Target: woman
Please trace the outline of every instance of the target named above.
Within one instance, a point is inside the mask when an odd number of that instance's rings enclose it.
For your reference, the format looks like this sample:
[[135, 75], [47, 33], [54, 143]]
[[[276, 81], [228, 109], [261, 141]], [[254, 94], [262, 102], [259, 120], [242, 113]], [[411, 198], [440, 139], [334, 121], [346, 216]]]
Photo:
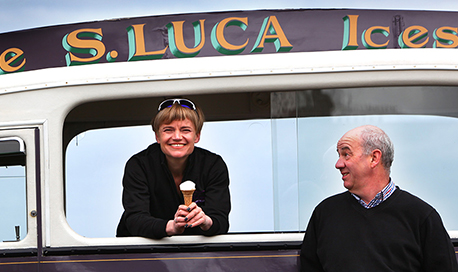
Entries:
[[[123, 181], [123, 204], [125, 210], [118, 226], [117, 237], [134, 236], [142, 236], [156, 239], [179, 234], [191, 234], [214, 235], [225, 233], [229, 230], [228, 215], [230, 211], [229, 177], [226, 165], [221, 157], [204, 149], [193, 146], [200, 141], [200, 135], [204, 120], [203, 112], [192, 101], [185, 99], [170, 99], [162, 102], [159, 107], [157, 115], [151, 122], [157, 142], [130, 158], [126, 165]], [[193, 181], [196, 185], [192, 203], [188, 206], [183, 205], [183, 197], [178, 185], [187, 180]]]

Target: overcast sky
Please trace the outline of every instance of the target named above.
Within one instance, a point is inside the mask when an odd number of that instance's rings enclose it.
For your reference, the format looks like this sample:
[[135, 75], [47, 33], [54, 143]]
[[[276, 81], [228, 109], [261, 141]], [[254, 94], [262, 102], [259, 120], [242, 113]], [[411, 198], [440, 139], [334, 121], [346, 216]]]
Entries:
[[441, 10], [458, 11], [458, 0], [441, 0], [437, 1], [423, 0], [406, 0], [402, 1], [396, 0], [351, 0], [347, 1], [329, 0], [253, 0], [248, 1], [244, 0], [221, 1], [207, 0], [184, 1], [178, 0], [161, 1], [153, 0], [133, 0], [129, 1], [109, 0], [81, 0], [77, 1], [49, 0], [0, 0], [0, 33], [45, 26], [82, 22], [131, 17], [183, 13], [238, 10], [277, 9], [320, 8], [362, 8], [430, 10]]

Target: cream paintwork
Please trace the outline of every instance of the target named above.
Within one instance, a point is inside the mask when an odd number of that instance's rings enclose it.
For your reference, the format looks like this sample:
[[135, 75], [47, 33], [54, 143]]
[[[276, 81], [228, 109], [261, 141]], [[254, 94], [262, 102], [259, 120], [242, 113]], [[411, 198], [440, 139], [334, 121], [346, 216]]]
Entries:
[[[394, 49], [392, 50], [367, 50], [259, 55], [161, 60], [103, 64], [48, 69], [4, 75], [0, 75], [0, 108], [9, 114], [0, 116], [0, 130], [29, 122], [40, 128], [41, 133], [42, 171], [42, 203], [44, 207], [44, 216], [43, 227], [45, 231], [43, 244], [48, 247], [67, 247], [140, 244], [171, 244], [241, 242], [301, 241], [304, 234], [237, 234], [212, 237], [173, 237], [160, 240], [152, 240], [144, 238], [86, 238], [76, 233], [69, 227], [64, 215], [62, 128], [66, 117], [73, 108], [82, 103], [110, 98], [115, 99], [157, 96], [189, 95], [211, 93], [215, 90], [221, 92], [262, 91], [367, 86], [412, 85], [458, 85], [458, 69], [454, 61], [458, 52], [454, 50], [438, 49], [412, 49], [404, 50]], [[453, 231], [449, 234], [454, 238], [458, 238], [458, 232]], [[27, 246], [29, 242], [24, 239], [22, 245]], [[31, 122], [31, 118], [43, 121]]]

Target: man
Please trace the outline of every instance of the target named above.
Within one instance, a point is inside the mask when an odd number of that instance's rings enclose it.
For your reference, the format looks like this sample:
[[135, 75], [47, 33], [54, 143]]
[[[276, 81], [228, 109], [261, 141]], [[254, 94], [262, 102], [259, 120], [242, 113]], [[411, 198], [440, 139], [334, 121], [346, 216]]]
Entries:
[[341, 172], [344, 187], [349, 190], [326, 199], [315, 208], [306, 231], [301, 250], [301, 271], [364, 271], [397, 271], [422, 271], [429, 272], [433, 271], [454, 272], [458, 271], [457, 261], [452, 244], [439, 215], [430, 205], [396, 186], [390, 178], [390, 169], [394, 155], [393, 145], [384, 131], [377, 127], [367, 125], [350, 130], [337, 143], [338, 160], [335, 166]]

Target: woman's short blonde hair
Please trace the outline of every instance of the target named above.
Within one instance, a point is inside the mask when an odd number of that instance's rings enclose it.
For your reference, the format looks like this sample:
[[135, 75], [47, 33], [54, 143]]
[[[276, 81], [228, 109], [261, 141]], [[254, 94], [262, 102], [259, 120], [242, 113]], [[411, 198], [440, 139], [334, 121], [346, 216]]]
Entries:
[[196, 130], [196, 134], [200, 134], [203, 124], [205, 120], [205, 117], [202, 110], [198, 105], [194, 103], [196, 110], [191, 109], [187, 107], [184, 107], [177, 103], [174, 103], [173, 105], [158, 112], [156, 116], [152, 119], [151, 124], [154, 132], [158, 133], [159, 127], [163, 124], [169, 124], [176, 120], [182, 120], [189, 119], [193, 123]]

